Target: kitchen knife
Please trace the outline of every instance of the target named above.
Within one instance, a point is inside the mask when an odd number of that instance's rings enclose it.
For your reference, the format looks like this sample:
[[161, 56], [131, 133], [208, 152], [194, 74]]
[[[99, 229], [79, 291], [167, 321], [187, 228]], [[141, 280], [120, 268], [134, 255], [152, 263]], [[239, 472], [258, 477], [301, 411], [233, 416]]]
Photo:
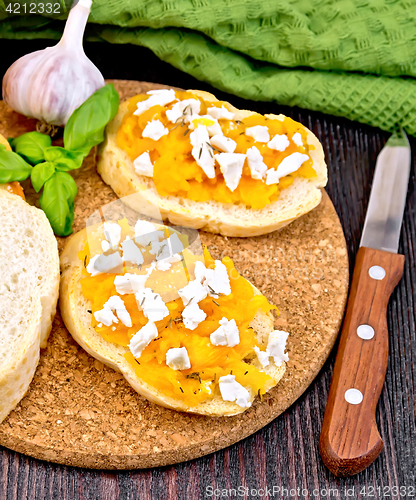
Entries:
[[355, 264], [347, 307], [343, 325], [319, 443], [320, 452], [325, 465], [337, 476], [348, 476], [360, 472], [375, 460], [384, 447], [376, 425], [375, 411], [385, 378], [388, 355], [388, 334], [386, 314], [389, 298], [402, 276], [405, 257], [397, 254], [401, 227], [409, 179], [411, 151], [405, 132], [401, 130], [391, 136], [378, 157], [362, 236]]

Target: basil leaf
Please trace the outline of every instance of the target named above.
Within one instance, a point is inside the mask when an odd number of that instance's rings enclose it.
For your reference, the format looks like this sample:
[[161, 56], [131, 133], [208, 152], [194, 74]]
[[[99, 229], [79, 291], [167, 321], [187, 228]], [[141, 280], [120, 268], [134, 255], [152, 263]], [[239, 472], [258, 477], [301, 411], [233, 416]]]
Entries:
[[54, 163], [50, 162], [43, 162], [33, 167], [31, 174], [31, 179], [32, 185], [36, 192], [39, 192], [47, 180], [50, 179], [55, 172], [55, 168]]
[[25, 160], [34, 165], [44, 161], [45, 160], [44, 149], [50, 147], [52, 142], [50, 136], [34, 131], [22, 135], [9, 141], [11, 146], [15, 152], [22, 156]]
[[17, 154], [13, 152], [7, 150], [3, 144], [0, 148], [0, 183], [2, 184], [15, 181], [23, 181], [27, 179], [31, 174], [32, 168], [26, 161]]
[[67, 236], [72, 233], [72, 226], [74, 218], [74, 200], [77, 193], [77, 187], [75, 182], [71, 175], [65, 172], [55, 172], [46, 182], [41, 196], [39, 200], [40, 206], [47, 216], [56, 235], [61, 236]]
[[119, 96], [113, 84], [108, 84], [98, 90], [91, 96], [78, 108], [71, 115], [64, 129], [64, 145], [66, 149], [73, 150], [82, 150], [86, 156], [92, 147], [100, 143], [104, 140], [104, 131], [107, 124], [113, 119], [117, 112], [119, 104]]
[[45, 149], [45, 160], [55, 163], [56, 170], [61, 171], [67, 171], [79, 168], [82, 164], [84, 157], [83, 151], [70, 151], [60, 147], [50, 147]]

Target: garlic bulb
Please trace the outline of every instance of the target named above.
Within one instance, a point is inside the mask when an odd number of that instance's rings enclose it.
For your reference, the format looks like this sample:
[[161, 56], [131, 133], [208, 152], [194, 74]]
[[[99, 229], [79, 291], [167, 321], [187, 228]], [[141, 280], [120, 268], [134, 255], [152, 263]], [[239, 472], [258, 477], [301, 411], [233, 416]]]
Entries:
[[7, 71], [3, 79], [3, 99], [14, 110], [28, 117], [36, 118], [51, 125], [65, 125], [73, 111], [78, 107], [93, 93], [104, 85], [103, 76], [97, 68], [85, 55], [82, 44], [83, 34], [90, 11], [92, 0], [80, 0], [70, 11], [62, 38], [57, 45], [25, 55], [16, 61]]

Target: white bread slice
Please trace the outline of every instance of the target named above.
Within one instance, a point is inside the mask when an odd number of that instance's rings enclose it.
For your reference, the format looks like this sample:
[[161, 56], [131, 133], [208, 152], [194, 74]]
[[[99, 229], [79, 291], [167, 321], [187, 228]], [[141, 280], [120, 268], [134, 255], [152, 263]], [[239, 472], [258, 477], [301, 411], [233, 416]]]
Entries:
[[[280, 229], [318, 205], [322, 196], [320, 188], [327, 184], [327, 171], [322, 147], [315, 135], [307, 129], [307, 144], [314, 146], [310, 153], [317, 176], [310, 179], [297, 177], [291, 186], [281, 191], [278, 199], [262, 209], [251, 209], [242, 204], [221, 203], [216, 201], [198, 202], [175, 196], [162, 197], [157, 193], [155, 185], [151, 178], [139, 175], [135, 172], [132, 161], [126, 152], [118, 147], [116, 139], [118, 130], [127, 111], [128, 102], [123, 102], [114, 120], [107, 127], [105, 140], [99, 148], [97, 170], [105, 182], [110, 185], [117, 195], [121, 198], [147, 189], [147, 192], [142, 194], [149, 204], [149, 215], [154, 214], [154, 207], [158, 207], [162, 218], [175, 224], [229, 236], [249, 237], [264, 234]], [[236, 114], [236, 119], [241, 120], [255, 113], [247, 110], [239, 110], [227, 102], [227, 107]], [[194, 94], [201, 96], [207, 102], [218, 101], [211, 93], [191, 89]], [[136, 206], [134, 196], [123, 201], [138, 212], [143, 212], [143, 202]], [[265, 117], [283, 120], [285, 115], [269, 115]]]
[[38, 363], [40, 347], [45, 347], [56, 309], [59, 287], [59, 261], [57, 243], [49, 223], [43, 211], [29, 205], [19, 196], [10, 193], [4, 189], [0, 189], [0, 423], [25, 395]]
[[[124, 357], [125, 352], [129, 352], [128, 348], [117, 345], [107, 341], [91, 327], [91, 315], [87, 312], [91, 306], [89, 301], [83, 296], [80, 282], [83, 264], [78, 257], [78, 252], [84, 248], [87, 234], [85, 229], [71, 237], [61, 255], [61, 264], [60, 311], [66, 327], [74, 338], [89, 354], [108, 366], [122, 373], [129, 384], [140, 394], [154, 403], [176, 410], [210, 416], [229, 416], [238, 414], [246, 410], [233, 402], [223, 401], [221, 397], [216, 395], [211, 400], [201, 403], [194, 407], [189, 407], [182, 401], [167, 397], [158, 390], [138, 378], [130, 364]], [[260, 345], [266, 347], [269, 333], [274, 330], [273, 325], [273, 315], [260, 310], [250, 324], [256, 333]], [[268, 391], [278, 383], [285, 371], [285, 362], [278, 368], [273, 362], [263, 370], [274, 379], [266, 389]], [[256, 356], [249, 362], [260, 369], [261, 367]], [[252, 402], [256, 396], [251, 390], [250, 396]], [[261, 293], [253, 286], [256, 293]]]

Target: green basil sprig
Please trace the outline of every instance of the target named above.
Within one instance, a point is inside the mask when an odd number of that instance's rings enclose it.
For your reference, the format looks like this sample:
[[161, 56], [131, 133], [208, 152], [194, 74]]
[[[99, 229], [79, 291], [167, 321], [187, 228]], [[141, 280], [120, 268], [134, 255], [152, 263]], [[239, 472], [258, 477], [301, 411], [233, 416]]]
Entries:
[[77, 186], [71, 175], [65, 172], [55, 172], [45, 183], [41, 196], [39, 200], [40, 206], [47, 216], [55, 232], [59, 236], [66, 236], [72, 233], [72, 226], [74, 218], [74, 202], [77, 192]]
[[66, 149], [77, 151], [82, 151], [87, 155], [93, 146], [100, 144], [104, 139], [104, 132], [106, 124], [113, 119], [117, 112], [119, 105], [119, 96], [113, 84], [108, 84], [98, 90], [79, 107], [73, 112], [66, 125], [64, 131], [64, 145]]
[[32, 170], [32, 166], [25, 161], [22, 157], [15, 153], [7, 150], [4, 145], [0, 145], [0, 183], [2, 184], [15, 181], [23, 181], [27, 179], [31, 174]]
[[11, 146], [15, 152], [19, 154], [28, 162], [33, 165], [35, 165], [45, 160], [44, 152], [46, 148], [50, 147], [52, 143], [50, 136], [34, 131], [22, 135], [9, 141]]
[[104, 131], [108, 122], [112, 120], [117, 112], [119, 104], [119, 96], [112, 83], [98, 90], [79, 107], [73, 112], [64, 129], [64, 147], [52, 146], [51, 137], [37, 132], [29, 132], [9, 141], [15, 153], [7, 151], [4, 146], [0, 150], [0, 183], [25, 180], [30, 176], [32, 184], [36, 192], [43, 190], [39, 201], [41, 206], [48, 218], [55, 233], [60, 236], [67, 236], [72, 233], [72, 225], [74, 218], [74, 200], [77, 193], [77, 187], [73, 178], [67, 172], [81, 167], [83, 161], [92, 148], [104, 140]]

